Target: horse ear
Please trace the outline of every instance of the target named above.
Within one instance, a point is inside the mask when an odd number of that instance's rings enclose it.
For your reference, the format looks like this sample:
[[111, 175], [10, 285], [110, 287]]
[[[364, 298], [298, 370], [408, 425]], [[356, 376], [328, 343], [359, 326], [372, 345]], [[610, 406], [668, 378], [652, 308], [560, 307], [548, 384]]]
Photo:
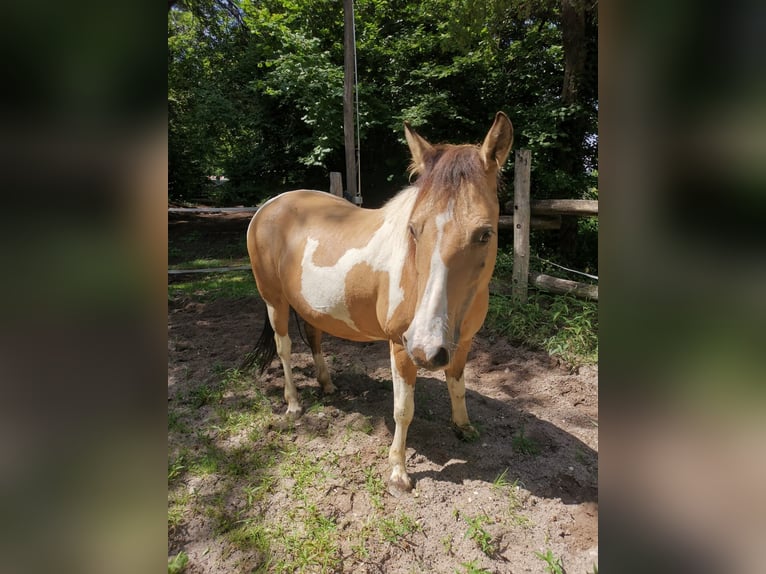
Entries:
[[494, 122], [487, 135], [481, 147], [482, 158], [487, 169], [494, 165], [498, 168], [502, 168], [509, 154], [513, 141], [513, 128], [510, 120], [505, 113], [500, 111], [496, 114]]
[[430, 143], [413, 131], [409, 123], [404, 121], [405, 135], [412, 157], [412, 163], [410, 167], [411, 174], [422, 174], [425, 170], [427, 159], [434, 149]]

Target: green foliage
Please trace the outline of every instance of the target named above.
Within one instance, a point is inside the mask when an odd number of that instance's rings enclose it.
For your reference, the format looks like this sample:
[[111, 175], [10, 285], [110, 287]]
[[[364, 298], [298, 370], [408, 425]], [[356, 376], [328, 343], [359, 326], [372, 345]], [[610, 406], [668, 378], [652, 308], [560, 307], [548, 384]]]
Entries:
[[[479, 141], [497, 109], [507, 111], [515, 124], [515, 146], [533, 150], [534, 197], [580, 197], [590, 185], [597, 158], [596, 47], [596, 11], [587, 5], [577, 89], [564, 99], [565, 48], [562, 30], [565, 24], [557, 2], [530, 3], [523, 0], [491, 0], [479, 3], [438, 0], [404, 3], [393, 0], [356, 0], [355, 8], [363, 186], [386, 195], [405, 181], [406, 153], [401, 125], [405, 118], [435, 141]], [[272, 0], [224, 5], [210, 0], [193, 3], [191, 10], [178, 3], [168, 13], [169, 182], [171, 199], [190, 199], [202, 195], [219, 202], [251, 202], [295, 185], [326, 185], [327, 171], [344, 171], [342, 116], [343, 102], [343, 10], [336, 0]], [[204, 187], [204, 176], [224, 173], [232, 181], [218, 188]]]

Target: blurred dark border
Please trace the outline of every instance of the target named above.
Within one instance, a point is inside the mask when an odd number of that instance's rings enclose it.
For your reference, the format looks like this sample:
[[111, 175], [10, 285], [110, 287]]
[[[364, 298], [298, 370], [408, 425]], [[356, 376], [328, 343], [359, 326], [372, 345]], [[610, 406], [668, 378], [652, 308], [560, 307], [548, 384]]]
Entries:
[[3, 89], [0, 94], [0, 177], [2, 193], [0, 309], [0, 368], [1, 484], [3, 570], [11, 572], [145, 572], [162, 569], [166, 558], [166, 383], [165, 379], [167, 148], [166, 125], [166, 6], [160, 3], [88, 2], [10, 3], [3, 7], [2, 62]]
[[600, 5], [600, 143], [600, 342], [600, 566], [604, 572], [754, 572], [763, 569], [757, 552], [766, 532], [766, 502], [761, 484], [766, 484], [765, 433], [766, 358], [763, 327], [766, 316], [766, 110], [766, 3], [754, 1], [611, 2]]

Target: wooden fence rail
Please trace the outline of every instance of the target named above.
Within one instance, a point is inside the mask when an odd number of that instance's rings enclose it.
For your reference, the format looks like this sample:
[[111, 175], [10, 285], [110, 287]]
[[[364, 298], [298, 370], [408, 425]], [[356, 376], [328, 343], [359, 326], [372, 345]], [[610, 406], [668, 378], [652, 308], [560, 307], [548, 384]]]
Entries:
[[566, 293], [585, 298], [598, 300], [598, 287], [590, 284], [561, 279], [540, 273], [529, 272], [529, 229], [560, 229], [562, 216], [598, 216], [598, 200], [530, 200], [530, 192], [531, 154], [529, 150], [518, 150], [515, 156], [514, 199], [506, 204], [506, 209], [513, 212], [513, 216], [500, 216], [499, 229], [514, 229], [514, 252], [512, 282], [512, 296], [523, 302], [527, 301], [529, 283], [541, 289], [557, 293]]

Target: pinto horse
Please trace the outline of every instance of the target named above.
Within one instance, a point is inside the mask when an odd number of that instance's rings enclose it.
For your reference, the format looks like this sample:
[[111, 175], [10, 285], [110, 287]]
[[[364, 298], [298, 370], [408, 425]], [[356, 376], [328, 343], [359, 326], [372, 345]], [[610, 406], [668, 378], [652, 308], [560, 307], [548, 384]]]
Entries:
[[417, 369], [444, 370], [451, 402], [453, 426], [460, 437], [468, 440], [479, 436], [468, 417], [465, 401], [464, 369], [472, 339], [483, 323], [488, 308], [489, 284], [496, 258], [499, 205], [497, 194], [498, 176], [513, 143], [513, 127], [507, 116], [500, 111], [481, 145], [432, 145], [405, 124], [405, 135], [412, 157], [410, 172], [418, 177], [413, 185], [401, 191], [380, 209], [364, 209], [324, 192], [304, 190], [286, 192], [266, 202], [253, 217], [247, 232], [247, 246], [257, 287], [267, 307], [268, 321], [249, 363], [258, 362], [262, 372], [277, 353], [284, 367], [284, 392], [288, 415], [300, 416], [302, 409], [292, 375], [288, 324], [291, 308], [304, 320], [318, 380], [326, 394], [336, 391], [320, 349], [322, 332], [353, 341], [389, 340], [394, 397], [395, 432], [388, 456], [392, 469], [388, 487], [394, 492], [409, 492], [413, 486], [405, 468], [406, 435], [414, 413], [414, 387]]

